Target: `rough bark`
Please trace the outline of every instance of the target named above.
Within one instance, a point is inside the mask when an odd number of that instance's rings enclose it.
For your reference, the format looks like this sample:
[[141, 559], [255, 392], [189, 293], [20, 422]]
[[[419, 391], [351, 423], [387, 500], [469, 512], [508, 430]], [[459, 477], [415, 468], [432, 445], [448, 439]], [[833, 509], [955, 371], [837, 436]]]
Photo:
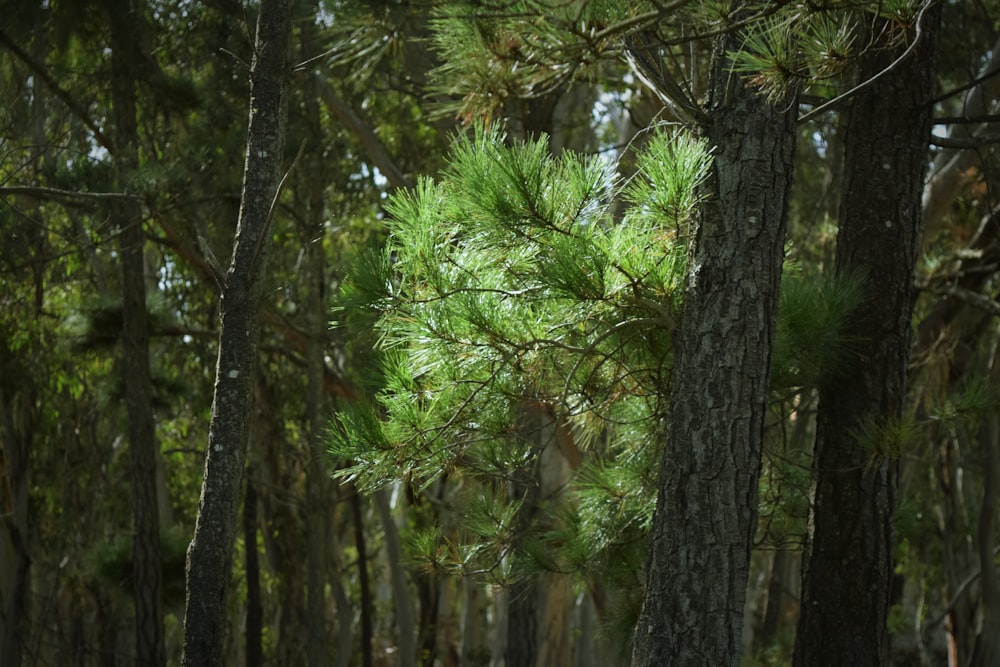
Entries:
[[[936, 35], [941, 6], [925, 12], [923, 37], [910, 58], [853, 99], [846, 119], [845, 162], [835, 269], [838, 275], [863, 278], [863, 298], [847, 324], [846, 335], [855, 341], [856, 358], [820, 383], [809, 543], [804, 558], [802, 600], [794, 660], [796, 666], [841, 664], [861, 666], [885, 664], [888, 648], [887, 619], [892, 571], [892, 525], [896, 501], [897, 467], [890, 433], [902, 417], [911, 330], [914, 268], [920, 239], [921, 198], [930, 126], [929, 100], [933, 91]], [[871, 49], [860, 64], [860, 77], [869, 78], [887, 66], [898, 52], [891, 49]], [[875, 34], [890, 35], [890, 25]]]
[[226, 275], [220, 302], [221, 324], [215, 386], [203, 483], [194, 535], [188, 553], [183, 665], [190, 667], [209, 667], [223, 664], [227, 591], [231, 567], [241, 485], [248, 440], [260, 315], [260, 304], [270, 239], [268, 227], [279, 184], [279, 169], [284, 140], [286, 90], [290, 74], [289, 45], [293, 14], [291, 0], [262, 0], [258, 18], [251, 76], [251, 97], [246, 159], [239, 217], [232, 260]]
[[665, 426], [665, 445], [652, 530], [645, 599], [634, 637], [633, 666], [739, 665], [743, 614], [751, 548], [756, 525], [757, 489], [786, 222], [794, 143], [794, 100], [785, 100], [773, 107], [731, 72], [726, 54], [740, 47], [739, 35], [729, 35], [717, 41], [705, 132], [715, 150], [709, 198], [702, 210], [689, 261], [682, 316], [679, 323]]
[[[132, 569], [135, 630], [136, 665], [166, 665], [163, 624], [160, 525], [157, 486], [157, 447], [152, 408], [152, 384], [150, 368], [149, 336], [144, 259], [144, 235], [141, 209], [136, 199], [124, 198], [114, 204], [112, 215], [117, 227], [121, 259], [122, 297], [122, 351], [132, 494], [133, 528]], [[134, 0], [108, 0], [107, 8], [111, 29], [112, 53], [112, 80], [111, 85], [116, 153], [115, 160], [119, 188], [124, 192], [138, 167], [138, 133], [136, 115], [135, 73], [132, 64], [137, 30], [141, 33], [142, 5]]]

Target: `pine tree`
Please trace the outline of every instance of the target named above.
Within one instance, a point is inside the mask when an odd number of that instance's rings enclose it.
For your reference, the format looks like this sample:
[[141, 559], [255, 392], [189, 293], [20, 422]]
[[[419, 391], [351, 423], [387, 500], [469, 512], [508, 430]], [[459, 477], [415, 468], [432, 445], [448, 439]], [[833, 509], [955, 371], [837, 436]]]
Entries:
[[[506, 144], [501, 131], [478, 126], [474, 137], [456, 139], [448, 170], [437, 180], [422, 180], [414, 192], [395, 195], [388, 206], [391, 235], [384, 249], [363, 256], [342, 295], [346, 317], [363, 307], [375, 311], [383, 356], [384, 386], [373, 405], [339, 413], [341, 428], [333, 452], [354, 463], [338, 474], [370, 490], [396, 478], [420, 488], [446, 473], [466, 479], [467, 519], [462, 546], [448, 545], [439, 532], [418, 539], [418, 552], [426, 566], [449, 572], [489, 572], [498, 582], [513, 582], [542, 567], [588, 575], [625, 539], [648, 531], [654, 480], [649, 473], [660, 449], [656, 441], [682, 279], [686, 265], [692, 218], [710, 162], [705, 143], [681, 132], [657, 130], [639, 161], [643, 175], [624, 185], [615, 182], [611, 164], [567, 152], [553, 159], [544, 140]], [[581, 474], [572, 521], [545, 521], [560, 512], [532, 495], [519, 476], [537, 465], [547, 440], [538, 436], [546, 428], [562, 456]], [[610, 204], [618, 192], [632, 203], [622, 221], [613, 219]]]

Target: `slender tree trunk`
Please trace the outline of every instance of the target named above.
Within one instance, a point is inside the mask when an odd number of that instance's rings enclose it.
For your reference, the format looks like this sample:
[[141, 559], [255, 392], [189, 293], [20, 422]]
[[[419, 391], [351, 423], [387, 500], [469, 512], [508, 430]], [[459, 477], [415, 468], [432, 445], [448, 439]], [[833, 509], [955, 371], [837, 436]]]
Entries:
[[[573, 605], [568, 576], [557, 572], [541, 571], [512, 584], [507, 591], [507, 637], [504, 662], [509, 667], [568, 667], [572, 654], [569, 628]], [[556, 520], [546, 506], [556, 502], [568, 483], [571, 465], [567, 457], [576, 452], [565, 428], [548, 406], [527, 400], [522, 403], [520, 429], [522, 438], [532, 444], [537, 454], [530, 465], [519, 471], [511, 484], [510, 496], [524, 499], [517, 515], [516, 549], [523, 549], [532, 538], [531, 533], [538, 530], [559, 529]]]
[[[302, 176], [297, 182], [304, 190], [305, 213], [303, 234], [306, 251], [305, 298], [307, 337], [305, 356], [307, 383], [306, 409], [308, 424], [306, 483], [306, 580], [308, 645], [307, 652], [310, 667], [324, 667], [329, 664], [327, 599], [325, 582], [326, 538], [330, 516], [328, 500], [331, 486], [325, 463], [323, 442], [326, 437], [328, 413], [324, 380], [328, 317], [326, 304], [325, 219], [325, 190], [327, 183], [323, 167], [323, 142], [316, 77], [305, 77], [303, 84], [303, 105], [309, 152], [306, 156]], [[314, 0], [300, 5], [301, 61], [308, 61], [322, 50], [317, 34], [316, 15], [319, 3]]]
[[[29, 381], [19, 388], [10, 387], [6, 382], [0, 381], [0, 435], [3, 455], [0, 476], [3, 480], [3, 532], [0, 536], [0, 593], [2, 597], [0, 611], [0, 663], [14, 667], [20, 667], [28, 640], [31, 617], [31, 560], [28, 548], [29, 523], [28, 502], [30, 453], [32, 449], [34, 413], [34, 392]], [[5, 378], [21, 378], [25, 376], [12, 351], [6, 347], [7, 336], [0, 345], [0, 373]]]
[[[152, 385], [150, 369], [148, 320], [144, 259], [144, 235], [141, 209], [136, 201], [126, 200], [115, 204], [113, 215], [118, 231], [122, 270], [122, 347], [131, 477], [133, 521], [133, 596], [135, 611], [136, 664], [156, 667], [166, 664], [163, 629], [161, 552], [157, 484], [157, 447], [152, 409]], [[137, 33], [144, 19], [141, 0], [108, 0], [107, 7], [111, 28], [112, 52], [112, 90], [115, 145], [115, 162], [119, 186], [124, 192], [138, 167], [138, 134], [136, 116], [135, 78], [132, 67]]]
[[342, 564], [343, 560], [338, 537], [335, 530], [328, 530], [327, 535], [328, 541], [326, 551], [329, 557], [327, 573], [327, 579], [335, 605], [337, 621], [337, 633], [334, 657], [334, 667], [346, 667], [351, 661], [353, 643], [352, 608], [341, 581]]
[[306, 551], [305, 526], [301, 516], [301, 503], [288, 502], [288, 492], [295, 496], [300, 488], [302, 461], [292, 460], [289, 454], [293, 447], [282, 413], [280, 389], [271, 385], [258, 373], [250, 441], [250, 457], [254, 459], [249, 469], [254, 472], [261, 514], [262, 540], [270, 572], [275, 576], [273, 602], [277, 613], [273, 625], [274, 636], [272, 660], [277, 664], [303, 664], [307, 662], [308, 635], [306, 585]]
[[487, 615], [486, 610], [487, 600], [481, 583], [476, 576], [466, 575], [461, 580], [463, 599], [460, 624], [460, 630], [459, 663], [460, 667], [483, 667], [489, 664], [489, 646], [487, 628]]
[[795, 102], [787, 99], [772, 107], [730, 70], [727, 53], [740, 48], [740, 35], [727, 35], [716, 43], [705, 134], [715, 148], [711, 195], [702, 209], [691, 252], [682, 314], [677, 331], [657, 503], [653, 521], [645, 600], [634, 634], [633, 666], [737, 666], [740, 660], [744, 602], [757, 512], [757, 489], [769, 384], [770, 362], [782, 264], [794, 142]]
[[416, 667], [416, 624], [414, 619], [413, 598], [408, 585], [403, 560], [403, 551], [398, 529], [391, 511], [387, 490], [381, 489], [373, 493], [373, 501], [384, 530], [385, 551], [390, 577], [396, 629], [398, 633], [398, 647], [396, 664], [400, 667]]
[[[887, 619], [892, 571], [892, 525], [896, 500], [896, 454], [892, 431], [902, 419], [911, 333], [914, 268], [920, 239], [921, 197], [930, 129], [930, 107], [925, 103], [932, 97], [940, 5], [925, 12], [922, 38], [911, 56], [889, 76], [883, 76], [853, 99], [846, 122], [844, 180], [837, 245], [836, 272], [843, 276], [858, 276], [864, 280], [864, 298], [850, 320], [846, 334], [856, 341], [857, 359], [820, 384], [809, 543], [804, 558], [802, 600], [794, 662], [799, 667], [836, 664], [860, 666], [885, 664], [888, 648]], [[860, 74], [863, 80], [885, 69], [903, 46], [896, 49], [871, 48], [863, 59]], [[875, 26], [877, 34], [892, 35], [891, 25]]]
[[[1000, 497], [1000, 417], [994, 412], [986, 417], [985, 423], [981, 429], [980, 440], [982, 450], [983, 488], [976, 542], [980, 564], [980, 580], [982, 623], [970, 664], [976, 667], [992, 667], [1000, 663], [1000, 583], [997, 575], [994, 551], [995, 543], [997, 504]], [[999, 349], [995, 343], [991, 372], [992, 385], [997, 387], [997, 381], [1000, 377], [1000, 360], [996, 356]]]
[[260, 319], [260, 304], [271, 233], [267, 233], [279, 186], [279, 169], [284, 141], [286, 90], [290, 74], [289, 47], [293, 14], [291, 0], [262, 0], [258, 18], [251, 77], [251, 99], [245, 168], [240, 211], [232, 260], [226, 275], [220, 303], [221, 328], [214, 395], [204, 476], [194, 536], [188, 552], [183, 664], [188, 667], [210, 667], [222, 665], [225, 640], [227, 589], [231, 569], [241, 484], [248, 442]]
[[361, 640], [361, 661], [362, 667], [372, 667], [373, 661], [372, 647], [373, 635], [373, 609], [372, 596], [368, 572], [368, 559], [360, 495], [354, 490], [350, 500], [351, 506], [355, 543], [358, 561], [358, 573], [360, 594]]
[[438, 624], [440, 604], [440, 576], [432, 572], [422, 572], [417, 575], [416, 583], [419, 611], [417, 641], [417, 651], [420, 667], [433, 667], [437, 658], [437, 640], [439, 632]]

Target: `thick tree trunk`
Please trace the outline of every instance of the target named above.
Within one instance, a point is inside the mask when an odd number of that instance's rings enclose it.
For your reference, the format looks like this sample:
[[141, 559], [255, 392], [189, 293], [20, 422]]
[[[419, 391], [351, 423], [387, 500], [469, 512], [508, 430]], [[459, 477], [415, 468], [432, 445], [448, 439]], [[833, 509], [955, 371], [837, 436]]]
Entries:
[[[888, 647], [887, 621], [892, 571], [892, 525], [896, 500], [896, 463], [892, 431], [902, 417], [911, 329], [914, 268], [920, 238], [921, 198], [930, 126], [929, 100], [933, 90], [937, 27], [941, 6], [929, 10], [924, 18], [923, 36], [914, 53], [889, 76], [883, 76], [853, 99], [845, 126], [845, 177], [841, 202], [836, 265], [837, 275], [862, 277], [865, 295], [844, 332], [856, 342], [857, 359], [821, 383], [814, 462], [810, 536], [804, 564], [801, 608], [794, 665], [885, 665]], [[863, 79], [877, 74], [892, 61], [895, 51], [875, 48], [864, 57], [860, 73]], [[876, 34], [893, 34], [889, 24]]]
[[703, 207], [690, 256], [683, 310], [677, 333], [658, 498], [653, 522], [645, 601], [634, 635], [634, 666], [737, 666], [740, 659], [744, 603], [751, 548], [756, 526], [757, 488], [784, 243], [794, 144], [795, 103], [787, 99], [772, 107], [730, 70], [726, 53], [740, 48], [740, 36], [732, 34], [717, 41], [706, 132], [715, 150], [711, 196]]
[[241, 485], [248, 440], [260, 317], [260, 304], [270, 239], [268, 228], [279, 185], [279, 169], [284, 141], [286, 90], [290, 74], [289, 47], [293, 14], [291, 0], [262, 0], [258, 19], [251, 78], [251, 99], [246, 158], [240, 212], [233, 255], [221, 296], [221, 326], [215, 387], [203, 484], [194, 536], [188, 552], [184, 648], [182, 662], [186, 667], [209, 667], [222, 664], [225, 639], [227, 590], [231, 567]]
[[[150, 368], [148, 318], [144, 261], [144, 234], [140, 207], [133, 199], [116, 203], [112, 214], [118, 230], [122, 281], [122, 351], [131, 477], [133, 521], [133, 596], [135, 611], [136, 664], [156, 667], [166, 664], [163, 628], [161, 548], [157, 484], [157, 448], [152, 408], [152, 384]], [[136, 116], [135, 77], [133, 72], [136, 32], [141, 32], [142, 5], [130, 0], [109, 0], [107, 7], [111, 28], [113, 73], [111, 87], [115, 128], [115, 162], [119, 186], [124, 192], [138, 167], [138, 134]]]

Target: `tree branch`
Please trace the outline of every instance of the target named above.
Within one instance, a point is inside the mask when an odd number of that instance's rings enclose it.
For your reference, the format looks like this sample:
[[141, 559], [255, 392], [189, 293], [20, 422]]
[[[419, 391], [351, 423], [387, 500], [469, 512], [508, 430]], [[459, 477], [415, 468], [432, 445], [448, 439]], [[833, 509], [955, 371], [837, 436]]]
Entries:
[[409, 189], [413, 187], [413, 183], [395, 163], [384, 144], [365, 121], [350, 108], [336, 93], [330, 84], [318, 74], [314, 74], [321, 99], [328, 110], [338, 118], [356, 137], [365, 149], [374, 164], [386, 177], [393, 187]]
[[45, 187], [27, 186], [0, 186], [0, 196], [25, 196], [45, 200], [70, 200], [79, 203], [93, 203], [103, 201], [133, 201], [144, 202], [143, 198], [137, 195], [113, 192], [82, 192]]
[[996, 317], [1000, 317], [1000, 303], [984, 294], [953, 285], [917, 285], [918, 289], [932, 293], [956, 298], [967, 303]]
[[930, 140], [930, 144], [938, 147], [964, 149], [974, 149], [995, 143], [1000, 143], [1000, 134], [986, 134], [982, 135], [976, 135], [966, 138], [931, 136]]

